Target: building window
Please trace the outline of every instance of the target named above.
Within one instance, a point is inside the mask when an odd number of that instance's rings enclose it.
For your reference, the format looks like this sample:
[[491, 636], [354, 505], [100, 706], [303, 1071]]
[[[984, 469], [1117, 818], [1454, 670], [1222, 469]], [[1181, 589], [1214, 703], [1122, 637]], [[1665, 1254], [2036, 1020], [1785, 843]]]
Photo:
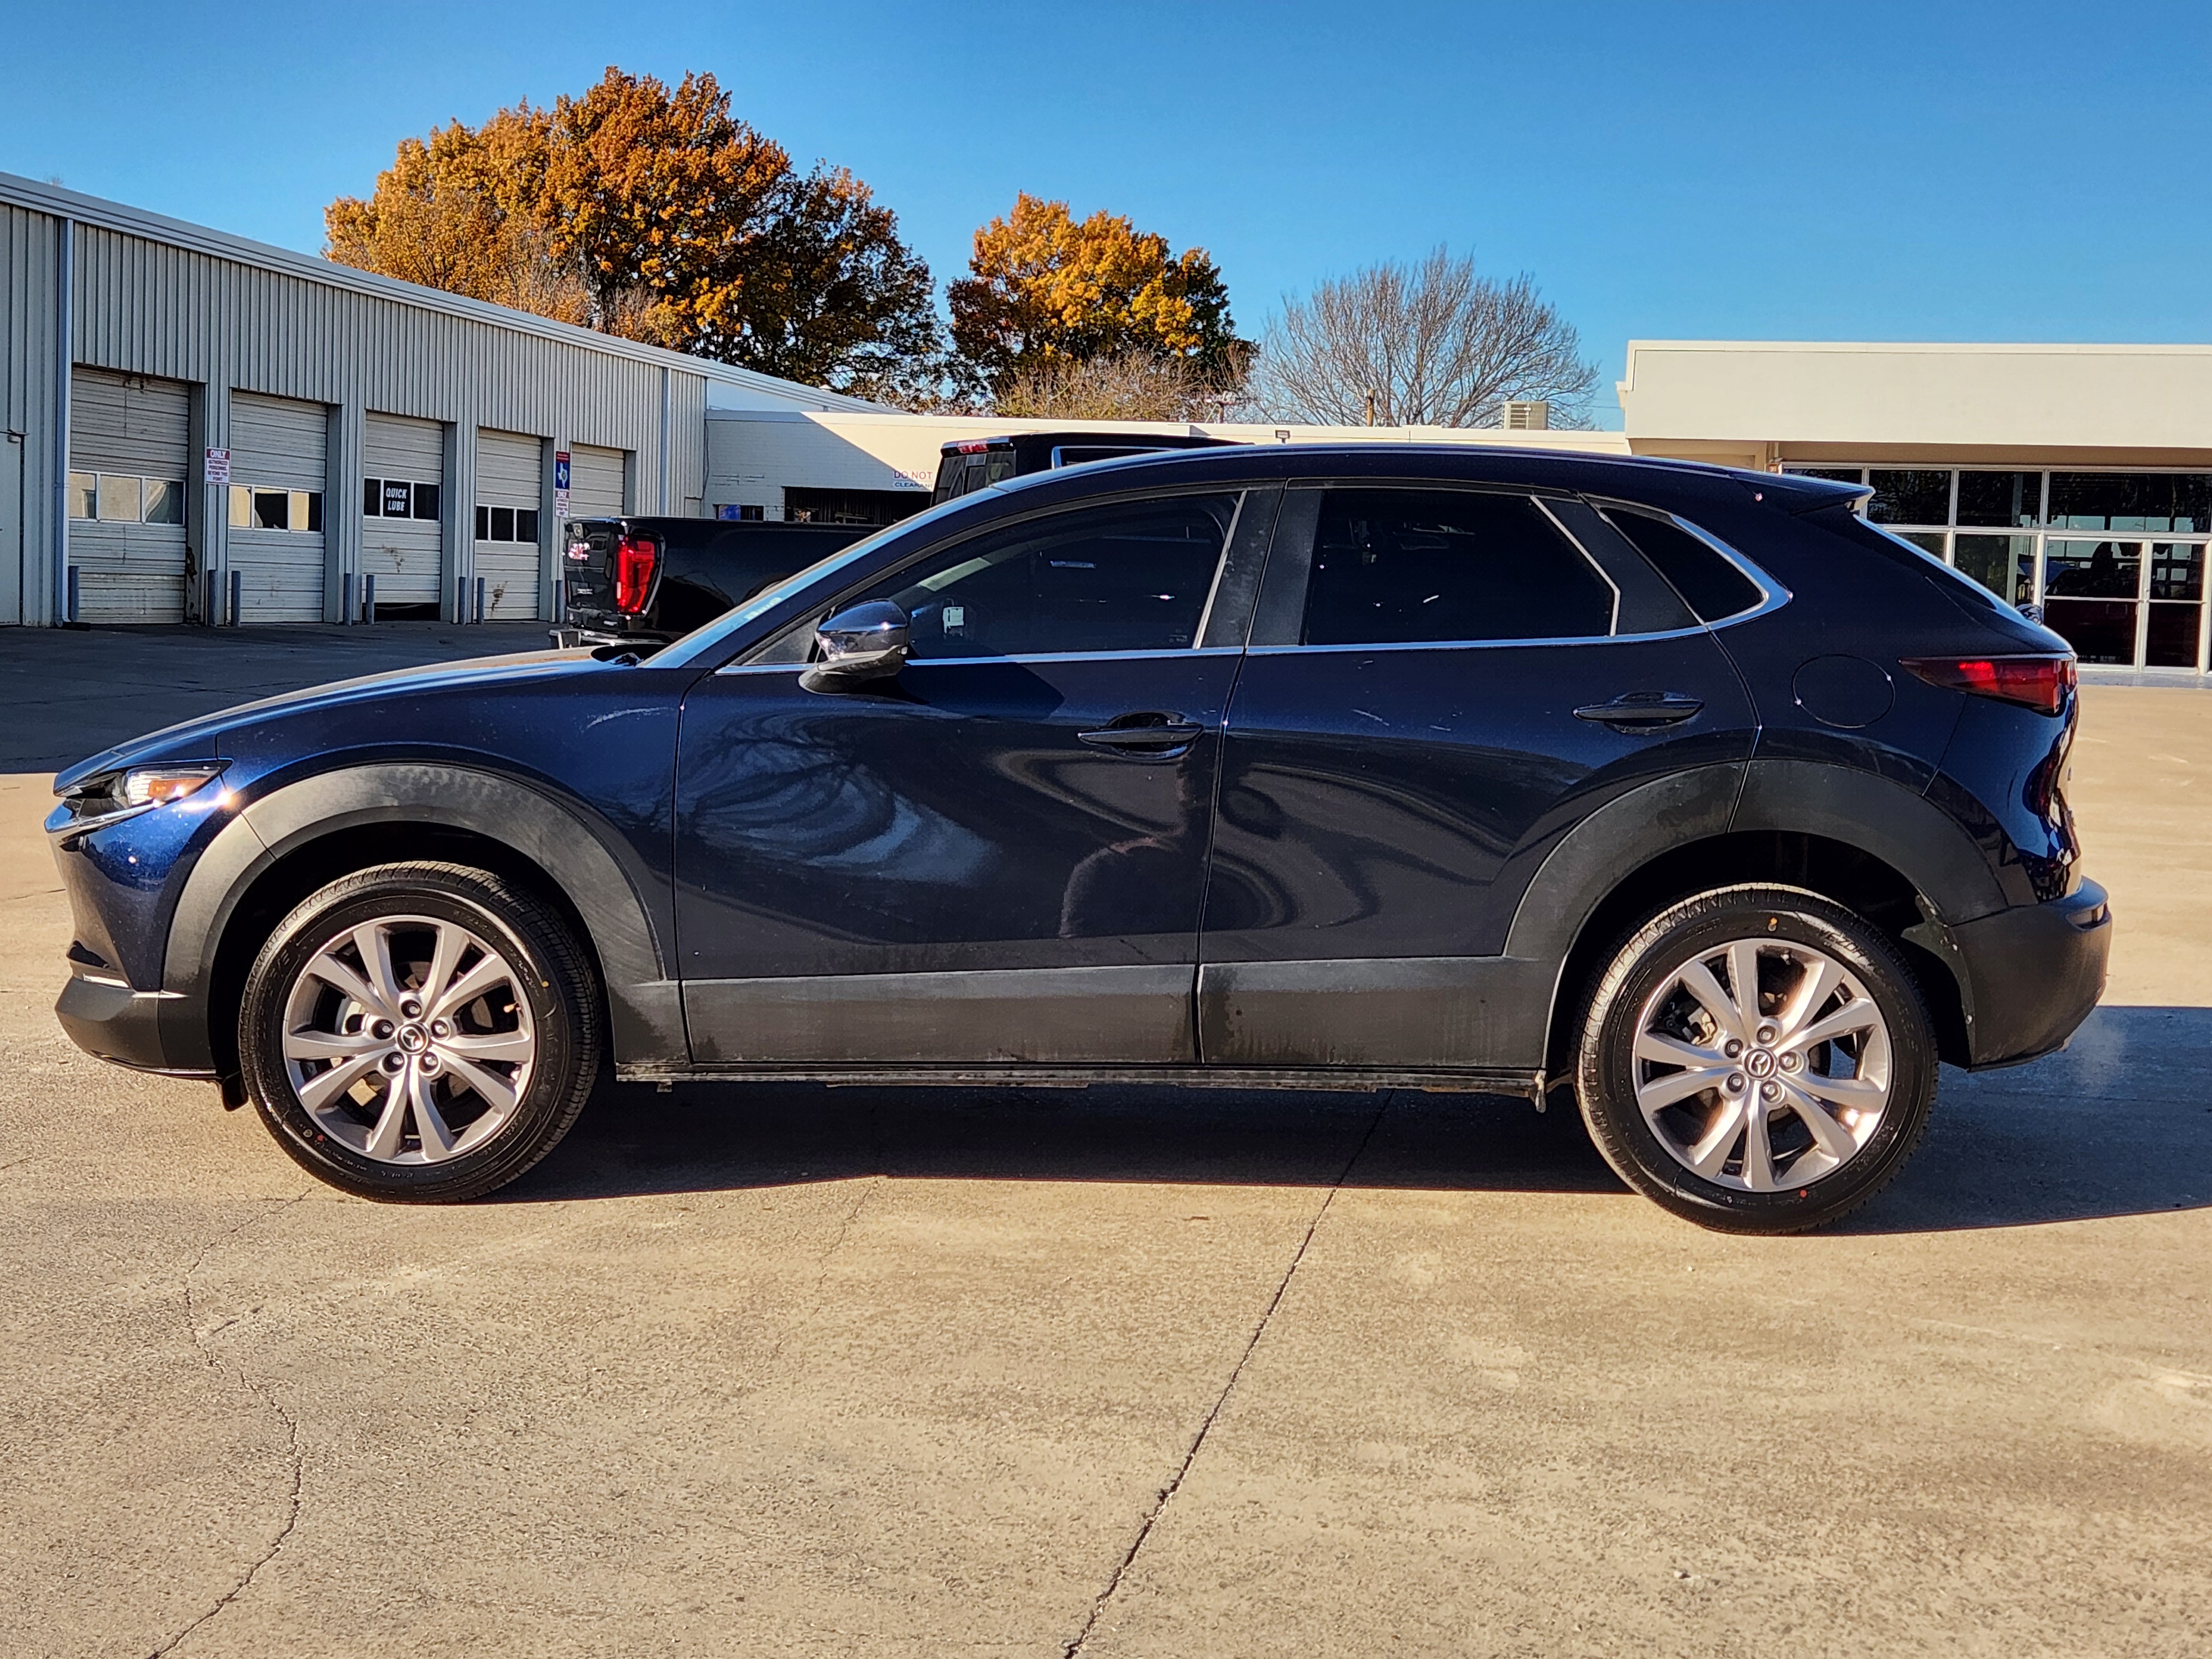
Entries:
[[179, 481], [116, 473], [71, 472], [68, 476], [68, 514], [72, 520], [113, 523], [183, 524], [184, 488]]
[[323, 497], [320, 492], [257, 487], [248, 484], [233, 484], [228, 489], [228, 520], [233, 528], [311, 533], [321, 532]]
[[519, 543], [535, 544], [538, 540], [538, 511], [532, 508], [518, 508], [515, 512], [515, 540]]
[[438, 483], [417, 482], [412, 485], [413, 518], [418, 520], [437, 521], [441, 515], [441, 487]]
[[538, 514], [536, 510], [480, 505], [476, 507], [476, 538], [479, 542], [535, 544], [538, 538]]
[[143, 508], [142, 479], [137, 476], [101, 473], [99, 477], [97, 518], [107, 522], [141, 522]]
[[92, 520], [97, 517], [97, 474], [73, 471], [68, 475], [69, 517], [79, 520]]
[[184, 486], [181, 481], [149, 479], [145, 483], [143, 523], [163, 525], [182, 525], [184, 521]]

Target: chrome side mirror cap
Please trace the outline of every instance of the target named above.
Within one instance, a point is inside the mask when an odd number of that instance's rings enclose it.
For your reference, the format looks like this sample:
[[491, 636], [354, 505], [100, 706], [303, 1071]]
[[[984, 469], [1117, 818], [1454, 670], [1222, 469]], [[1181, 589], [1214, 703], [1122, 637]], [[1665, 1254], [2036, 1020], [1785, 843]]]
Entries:
[[811, 691], [835, 691], [898, 674], [908, 661], [911, 619], [899, 605], [886, 600], [872, 600], [855, 605], [825, 619], [815, 631], [816, 661], [801, 675], [801, 684]]

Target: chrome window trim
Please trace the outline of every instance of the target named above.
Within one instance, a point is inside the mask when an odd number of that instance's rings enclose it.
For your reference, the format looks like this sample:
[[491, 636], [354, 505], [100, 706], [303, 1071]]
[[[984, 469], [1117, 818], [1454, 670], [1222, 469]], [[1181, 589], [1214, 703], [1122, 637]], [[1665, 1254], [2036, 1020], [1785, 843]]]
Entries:
[[[1180, 659], [1200, 657], [1244, 654], [1244, 647], [1194, 647], [1108, 652], [1079, 652], [909, 659], [908, 669], [1001, 664], [1048, 664], [1074, 661], [1104, 661], [1147, 659]], [[809, 664], [732, 664], [714, 671], [716, 676], [777, 672], [804, 673]]]
[[1337, 645], [1285, 645], [1248, 647], [1249, 654], [1375, 653], [1414, 651], [1459, 651], [1535, 647], [1590, 647], [1633, 644], [1646, 641], [1692, 637], [1711, 633], [1709, 626], [1700, 625], [1661, 632], [1616, 635], [1472, 640], [1454, 640]]

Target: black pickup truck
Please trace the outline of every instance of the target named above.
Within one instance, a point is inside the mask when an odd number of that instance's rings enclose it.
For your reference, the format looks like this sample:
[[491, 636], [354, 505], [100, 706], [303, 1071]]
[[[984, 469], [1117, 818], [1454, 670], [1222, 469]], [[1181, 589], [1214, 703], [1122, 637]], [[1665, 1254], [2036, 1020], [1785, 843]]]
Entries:
[[[570, 521], [562, 562], [563, 615], [550, 635], [556, 648], [581, 646], [655, 648], [700, 627], [765, 587], [875, 532], [877, 526], [641, 516]], [[1035, 432], [945, 443], [932, 505], [1032, 472], [1168, 449], [1213, 447], [1230, 441], [1195, 435], [1091, 430]]]

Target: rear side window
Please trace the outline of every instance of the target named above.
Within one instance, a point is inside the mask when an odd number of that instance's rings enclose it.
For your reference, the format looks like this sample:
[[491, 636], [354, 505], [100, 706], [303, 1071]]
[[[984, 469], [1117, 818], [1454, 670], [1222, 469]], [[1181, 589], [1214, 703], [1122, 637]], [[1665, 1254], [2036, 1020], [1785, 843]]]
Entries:
[[1238, 502], [1234, 494], [1171, 497], [1078, 509], [975, 538], [912, 565], [861, 598], [888, 599], [900, 605], [911, 618], [910, 653], [917, 660], [1048, 653], [1181, 650], [1193, 647]]
[[1310, 646], [1600, 637], [1613, 632], [1617, 596], [1611, 582], [1527, 496], [1473, 491], [1329, 490], [1321, 507], [1302, 638]]
[[1668, 519], [1611, 504], [1605, 508], [1606, 516], [1674, 586], [1702, 622], [1711, 623], [1756, 607], [1763, 597], [1756, 585], [1716, 549]]

